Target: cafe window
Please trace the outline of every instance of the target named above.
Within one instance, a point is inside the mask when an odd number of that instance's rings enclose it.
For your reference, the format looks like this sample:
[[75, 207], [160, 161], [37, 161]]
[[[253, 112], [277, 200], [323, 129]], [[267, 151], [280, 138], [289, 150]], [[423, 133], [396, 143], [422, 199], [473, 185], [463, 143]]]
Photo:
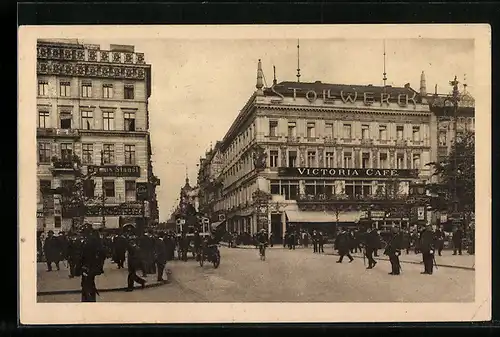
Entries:
[[103, 181], [103, 186], [104, 196], [107, 197], [115, 197], [115, 182], [111, 180], [107, 180]]
[[114, 112], [105, 112], [107, 111], [103, 112], [103, 129], [106, 130], [114, 130]]
[[325, 158], [326, 160], [326, 167], [329, 168], [333, 168], [335, 167], [334, 158], [334, 152], [326, 152]]
[[297, 152], [295, 151], [289, 151], [288, 156], [288, 167], [296, 167], [297, 165]]
[[125, 181], [125, 197], [127, 202], [134, 201], [136, 200], [136, 182], [134, 181]]
[[316, 152], [314, 151], [308, 151], [307, 155], [308, 165], [310, 167], [315, 167], [316, 165]]
[[404, 169], [404, 154], [400, 153], [397, 154], [397, 159], [396, 161], [397, 167], [395, 168], [400, 169]]
[[447, 132], [445, 131], [440, 131], [439, 134], [439, 138], [438, 136], [439, 142], [439, 146], [447, 146]]
[[380, 162], [380, 168], [383, 169], [388, 169], [388, 158], [387, 153], [381, 153], [379, 154]]
[[82, 110], [81, 112], [82, 118], [82, 129], [86, 130], [90, 130], [92, 129], [93, 121], [93, 111], [86, 110]]
[[70, 92], [71, 86], [69, 81], [60, 81], [60, 96], [65, 97], [69, 97], [71, 93]]
[[305, 183], [305, 194], [309, 196], [313, 196], [316, 195], [316, 186], [315, 181], [307, 180]]
[[38, 95], [41, 96], [47, 96], [48, 94], [48, 81], [46, 80], [42, 80], [38, 81]]
[[346, 139], [352, 139], [352, 128], [350, 124], [343, 124], [343, 138]]
[[92, 97], [92, 83], [89, 81], [83, 81], [81, 87], [81, 96], [85, 98], [89, 98]]
[[70, 111], [61, 111], [60, 114], [60, 128], [63, 129], [71, 129], [72, 127], [72, 115]]
[[134, 85], [132, 84], [125, 84], [124, 87], [124, 99], [134, 99]]
[[82, 163], [87, 164], [92, 164], [93, 162], [93, 144], [82, 144]]
[[365, 140], [370, 138], [369, 127], [369, 125], [365, 125], [367, 124], [363, 125], [362, 126], [362, 139], [366, 139]]
[[277, 136], [278, 122], [276, 121], [269, 121], [269, 136], [274, 137], [276, 137]]
[[50, 162], [51, 148], [50, 149], [51, 144], [47, 143], [39, 143], [39, 155], [38, 157], [39, 163], [48, 163]]
[[127, 112], [125, 113], [124, 114], [124, 123], [125, 131], [135, 131], [135, 113]]
[[73, 155], [73, 144], [71, 143], [61, 143], [61, 159], [65, 161], [69, 161], [72, 159]]
[[39, 115], [38, 126], [40, 128], [48, 128], [50, 125], [50, 115], [48, 111], [39, 111]]
[[103, 84], [103, 98], [113, 98], [113, 85], [111, 84]]
[[416, 142], [420, 141], [420, 127], [418, 126], [413, 126], [412, 131], [412, 140], [414, 141], [418, 141]]
[[420, 154], [413, 154], [413, 169], [418, 169], [422, 168], [420, 166]]
[[344, 152], [343, 160], [344, 166], [344, 168], [353, 168], [352, 155], [352, 153], [350, 152]]
[[334, 138], [334, 132], [333, 123], [325, 123], [325, 136], [328, 138]]
[[269, 161], [270, 159], [269, 165], [270, 163], [270, 167], [278, 167], [278, 151], [274, 150], [271, 150], [270, 152]]
[[307, 125], [307, 136], [308, 138], [312, 138], [315, 137], [315, 123], [313, 122], [308, 122]]
[[372, 182], [370, 181], [345, 181], [345, 193], [350, 196], [352, 197], [359, 196], [368, 196], [372, 194]]
[[296, 122], [289, 122], [288, 125], [288, 137], [296, 137]]
[[327, 197], [335, 194], [334, 181], [316, 180], [306, 180], [305, 183], [305, 194], [309, 196], [325, 195]]
[[125, 158], [125, 164], [130, 165], [134, 165], [136, 160], [135, 159], [135, 145], [126, 145], [124, 146]]
[[379, 139], [382, 140], [387, 140], [387, 126], [385, 125], [380, 125], [379, 128]]
[[112, 144], [104, 144], [103, 147], [103, 151], [102, 156], [103, 154], [102, 162], [105, 164], [113, 164], [114, 162], [114, 145]]
[[403, 140], [404, 138], [404, 127], [402, 125], [398, 125], [397, 127], [396, 125], [396, 132], [397, 140]]
[[362, 156], [362, 168], [370, 168], [370, 153], [363, 153]]

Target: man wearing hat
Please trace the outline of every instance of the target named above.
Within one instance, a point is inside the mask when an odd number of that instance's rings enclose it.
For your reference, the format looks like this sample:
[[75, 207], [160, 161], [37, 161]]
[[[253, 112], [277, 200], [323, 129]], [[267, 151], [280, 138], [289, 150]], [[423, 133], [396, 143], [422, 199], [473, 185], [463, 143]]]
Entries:
[[347, 256], [351, 262], [354, 260], [350, 253], [351, 244], [350, 237], [349, 233], [347, 232], [345, 228], [342, 228], [340, 233], [337, 236], [335, 240], [335, 247], [337, 250], [340, 257], [337, 263], [342, 263], [344, 256]]
[[56, 265], [57, 270], [61, 270], [60, 269], [59, 263], [61, 259], [60, 241], [54, 235], [54, 231], [50, 230], [44, 244], [44, 252], [46, 260], [47, 266], [47, 271], [52, 271], [52, 262]]
[[105, 256], [105, 250], [98, 232], [92, 230], [92, 225], [87, 223], [83, 228], [83, 244], [81, 250], [81, 256], [80, 269], [77, 274], [81, 275], [81, 288], [82, 286], [81, 299], [82, 302], [96, 302], [96, 297], [98, 293], [95, 283], [95, 276], [103, 274], [103, 264]]
[[401, 240], [401, 236], [397, 227], [392, 227], [392, 236], [388, 242], [384, 252], [385, 255], [388, 255], [391, 266], [391, 270], [390, 275], [400, 275], [401, 267], [399, 257], [401, 254], [401, 248], [402, 244]]
[[425, 274], [432, 275], [433, 271], [434, 259], [434, 249], [435, 251], [434, 242], [434, 235], [431, 226], [427, 225], [422, 233], [420, 241], [420, 249], [422, 253], [423, 260], [424, 266], [424, 271], [420, 274]]
[[145, 286], [146, 280], [138, 276], [136, 273], [138, 269], [142, 268], [143, 263], [140, 256], [139, 252], [139, 248], [136, 242], [135, 236], [129, 236], [128, 253], [128, 262], [127, 260], [128, 268], [127, 291], [130, 292], [134, 290], [134, 282], [140, 283], [143, 288]]

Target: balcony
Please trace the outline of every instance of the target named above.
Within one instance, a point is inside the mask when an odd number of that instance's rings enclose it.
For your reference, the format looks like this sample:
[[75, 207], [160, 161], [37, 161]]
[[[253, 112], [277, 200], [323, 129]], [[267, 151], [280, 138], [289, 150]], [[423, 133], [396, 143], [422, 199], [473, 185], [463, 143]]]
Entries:
[[335, 138], [331, 137], [325, 137], [324, 140], [324, 144], [328, 146], [335, 146], [337, 144], [337, 140]]
[[294, 136], [288, 136], [286, 141], [288, 145], [289, 144], [298, 144], [300, 141], [300, 137]]
[[396, 147], [407, 147], [407, 140], [401, 139], [397, 139], [396, 142]]
[[361, 145], [368, 146], [373, 146], [373, 142], [374, 143], [372, 139], [361, 139]]
[[80, 137], [79, 130], [75, 129], [68, 129], [46, 128], [37, 128], [37, 137], [47, 137], [68, 138], [78, 138]]

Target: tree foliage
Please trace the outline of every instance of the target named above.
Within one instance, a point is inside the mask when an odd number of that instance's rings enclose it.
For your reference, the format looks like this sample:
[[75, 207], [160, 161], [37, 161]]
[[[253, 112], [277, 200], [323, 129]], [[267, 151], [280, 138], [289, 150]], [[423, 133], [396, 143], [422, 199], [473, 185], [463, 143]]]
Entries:
[[[453, 144], [449, 154], [442, 162], [434, 162], [427, 164], [434, 169], [433, 175], [438, 177], [440, 181], [428, 185], [429, 191], [436, 196], [434, 199], [433, 208], [443, 210], [448, 210], [453, 209], [454, 201], [456, 201], [459, 212], [469, 213], [474, 211], [475, 203], [475, 140], [474, 133], [467, 131], [457, 137], [457, 141]], [[454, 197], [456, 189], [456, 200]]]

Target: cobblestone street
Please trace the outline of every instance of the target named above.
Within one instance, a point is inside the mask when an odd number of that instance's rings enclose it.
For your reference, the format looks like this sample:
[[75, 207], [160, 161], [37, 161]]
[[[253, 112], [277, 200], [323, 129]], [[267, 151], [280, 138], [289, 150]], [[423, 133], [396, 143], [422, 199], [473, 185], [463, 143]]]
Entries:
[[[362, 258], [357, 258], [350, 264], [346, 258], [342, 264], [335, 263], [338, 257], [331, 255], [331, 248], [325, 250], [326, 254], [313, 254], [311, 249], [299, 249], [292, 251], [280, 248], [268, 249], [266, 261], [260, 261], [257, 249], [232, 249], [221, 247], [222, 262], [217, 270], [210, 263], [201, 267], [193, 259], [186, 262], [173, 261], [168, 266], [172, 271], [172, 282], [161, 286], [127, 293], [122, 291], [101, 293], [97, 301], [104, 302], [466, 302], [474, 300], [474, 271], [456, 268], [440, 267], [431, 275], [420, 275], [424, 267], [418, 263], [421, 255], [402, 255], [401, 260], [413, 260], [415, 263], [402, 263], [402, 276], [389, 276], [390, 263], [381, 259], [373, 270], [366, 270]], [[444, 257], [436, 257], [438, 265], [447, 260], [470, 267], [474, 264], [472, 255], [451, 256], [449, 251]], [[79, 294], [37, 296], [39, 302], [76, 302], [80, 300]], [[126, 280], [125, 271], [114, 271], [98, 277], [97, 283], [98, 287], [105, 283], [104, 279], [120, 272], [123, 286]], [[49, 274], [53, 277], [57, 273], [39, 273], [39, 283]], [[59, 272], [63, 278], [68, 276], [65, 272]], [[75, 279], [71, 281], [78, 285], [79, 280]]]

